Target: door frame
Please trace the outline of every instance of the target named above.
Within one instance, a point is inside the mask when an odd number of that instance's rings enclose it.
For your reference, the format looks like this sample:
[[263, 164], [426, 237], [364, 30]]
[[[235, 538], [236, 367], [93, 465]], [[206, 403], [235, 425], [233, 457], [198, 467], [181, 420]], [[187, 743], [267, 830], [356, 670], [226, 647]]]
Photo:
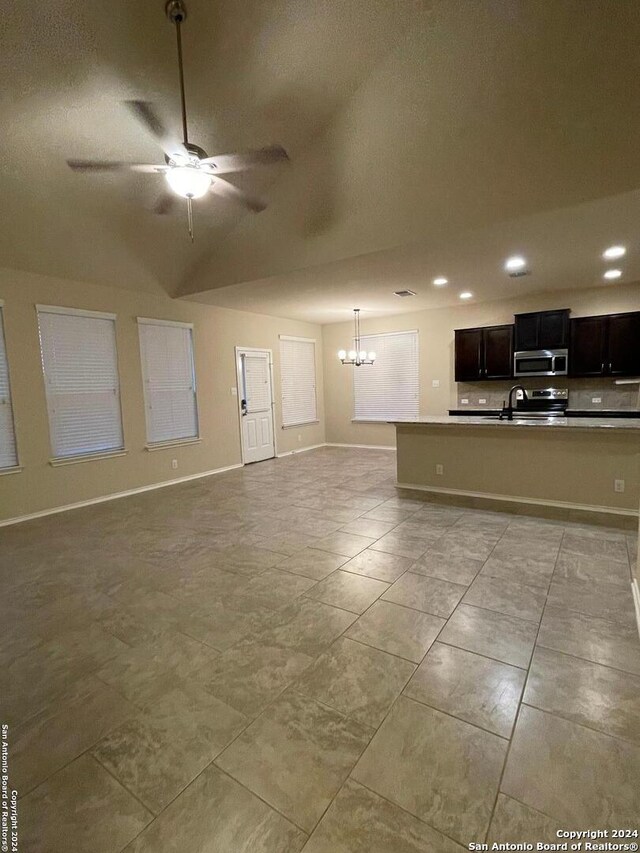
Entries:
[[270, 348], [262, 347], [246, 347], [236, 345], [234, 349], [237, 397], [237, 403], [239, 434], [241, 458], [242, 466], [246, 465], [244, 448], [243, 433], [243, 419], [241, 401], [242, 399], [241, 388], [243, 384], [240, 366], [240, 353], [247, 352], [263, 353], [268, 355], [269, 371], [271, 390], [271, 409], [272, 431], [274, 447], [274, 456], [269, 458], [278, 458], [275, 417], [275, 390], [273, 364], [273, 353]]

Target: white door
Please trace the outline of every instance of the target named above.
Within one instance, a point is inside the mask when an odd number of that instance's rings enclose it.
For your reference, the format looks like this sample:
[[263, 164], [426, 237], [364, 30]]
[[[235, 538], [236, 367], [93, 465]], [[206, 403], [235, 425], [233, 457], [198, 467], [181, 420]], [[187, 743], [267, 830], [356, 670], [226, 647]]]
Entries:
[[245, 349], [237, 349], [238, 380], [239, 384], [241, 429], [243, 450], [243, 460], [245, 464], [275, 457], [273, 419], [273, 402], [271, 378], [271, 355], [269, 351], [264, 351]]

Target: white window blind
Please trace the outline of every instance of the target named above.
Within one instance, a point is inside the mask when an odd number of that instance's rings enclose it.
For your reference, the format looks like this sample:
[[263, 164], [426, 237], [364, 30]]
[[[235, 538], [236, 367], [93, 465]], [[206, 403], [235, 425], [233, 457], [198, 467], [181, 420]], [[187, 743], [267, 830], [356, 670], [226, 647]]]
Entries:
[[186, 439], [198, 438], [198, 423], [192, 327], [186, 324], [138, 318], [146, 414], [147, 440], [149, 444]]
[[11, 396], [4, 332], [2, 308], [0, 306], [0, 469], [16, 467], [18, 464]]
[[375, 364], [368, 366], [353, 367], [354, 379], [355, 420], [384, 421], [417, 417], [419, 412], [418, 331], [408, 331], [388, 334], [361, 336], [362, 350], [376, 352]]
[[123, 437], [118, 376], [115, 330], [115, 316], [46, 306], [38, 306], [38, 313], [41, 353], [47, 399], [52, 450], [54, 457], [71, 457], [123, 449]]
[[317, 421], [316, 375], [315, 358], [315, 341], [310, 339], [280, 336], [280, 357], [282, 404], [282, 426], [300, 425]]

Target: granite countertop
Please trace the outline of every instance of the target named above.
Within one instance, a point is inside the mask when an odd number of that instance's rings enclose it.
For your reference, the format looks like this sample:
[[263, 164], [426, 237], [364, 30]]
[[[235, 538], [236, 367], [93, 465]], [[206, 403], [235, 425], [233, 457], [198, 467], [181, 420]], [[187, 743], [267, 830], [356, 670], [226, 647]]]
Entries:
[[635, 431], [640, 433], [640, 421], [633, 419], [597, 417], [592, 418], [582, 417], [559, 417], [540, 419], [521, 417], [514, 414], [514, 420], [499, 420], [494, 416], [452, 416], [448, 415], [436, 416], [428, 416], [412, 419], [391, 421], [395, 425], [435, 425], [477, 427], [503, 427], [514, 428], [518, 427], [559, 429], [566, 428], [574, 429]]

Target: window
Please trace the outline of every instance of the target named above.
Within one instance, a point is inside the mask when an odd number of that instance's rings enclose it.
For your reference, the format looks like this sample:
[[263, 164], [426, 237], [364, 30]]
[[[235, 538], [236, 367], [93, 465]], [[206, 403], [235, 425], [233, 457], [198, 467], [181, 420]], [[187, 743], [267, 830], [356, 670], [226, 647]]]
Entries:
[[418, 331], [409, 331], [386, 334], [361, 336], [362, 349], [376, 352], [375, 364], [369, 366], [353, 367], [355, 420], [384, 421], [418, 417], [419, 409], [418, 354]]
[[0, 469], [8, 469], [18, 467], [18, 462], [9, 377], [4, 334], [2, 303], [0, 301]]
[[282, 410], [282, 425], [286, 427], [317, 422], [315, 351], [315, 340], [297, 337], [280, 336], [280, 343]]
[[146, 414], [147, 440], [150, 445], [198, 438], [198, 421], [193, 346], [192, 326], [184, 323], [138, 318], [142, 368]]
[[115, 315], [46, 306], [37, 306], [42, 364], [46, 390], [52, 452], [55, 458], [62, 458], [113, 452], [124, 448], [118, 375], [115, 330]]

